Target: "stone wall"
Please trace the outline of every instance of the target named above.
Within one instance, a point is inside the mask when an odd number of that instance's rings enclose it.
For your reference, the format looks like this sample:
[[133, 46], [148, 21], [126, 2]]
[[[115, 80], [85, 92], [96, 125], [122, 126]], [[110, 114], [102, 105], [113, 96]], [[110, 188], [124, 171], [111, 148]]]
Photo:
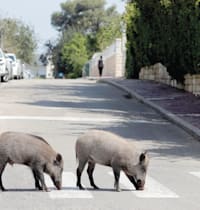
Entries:
[[188, 75], [190, 74], [185, 75], [185, 79], [184, 84], [181, 84], [176, 81], [177, 80], [172, 79], [168, 72], [167, 73], [167, 68], [160, 63], [157, 63], [157, 64], [150, 66], [141, 68], [139, 75], [139, 79], [148, 80], [152, 80], [169, 85], [180, 89], [183, 89], [194, 94], [195, 95], [200, 95], [200, 75]]
[[186, 76], [185, 74], [185, 87], [184, 89], [189, 92], [193, 93], [194, 95], [198, 95], [199, 97], [200, 93], [200, 75], [191, 75], [187, 74]]
[[157, 64], [150, 66], [141, 68], [139, 75], [140, 80], [141, 79], [152, 80], [156, 81], [170, 85], [171, 85], [171, 80], [172, 80], [168, 72], [167, 73], [167, 68], [160, 63], [157, 63]]

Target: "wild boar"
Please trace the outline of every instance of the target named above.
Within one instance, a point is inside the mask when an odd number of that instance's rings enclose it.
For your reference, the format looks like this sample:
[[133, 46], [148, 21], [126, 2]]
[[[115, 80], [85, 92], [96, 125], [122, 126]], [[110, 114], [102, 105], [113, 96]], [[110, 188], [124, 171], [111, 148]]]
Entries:
[[133, 184], [137, 190], [142, 190], [144, 189], [146, 174], [149, 162], [149, 158], [146, 152], [141, 152], [132, 141], [125, 140], [125, 139], [119, 136], [107, 131], [97, 130], [90, 130], [84, 134], [79, 137], [76, 142], [75, 148], [76, 152], [76, 157], [78, 161], [77, 176], [77, 185], [80, 189], [84, 189], [81, 183], [81, 175], [87, 162], [88, 164], [87, 171], [89, 178], [91, 186], [98, 190], [98, 188], [94, 182], [93, 175], [94, 168], [96, 163], [103, 165], [112, 167], [114, 175], [115, 181], [114, 188], [115, 186], [116, 191], [120, 191], [119, 183], [120, 173], [121, 169], [125, 173], [128, 178]]
[[54, 151], [52, 147], [48, 144], [46, 140], [41, 137], [30, 134], [23, 133], [17, 132], [5, 132], [0, 135], [0, 187], [3, 192], [5, 189], [2, 182], [2, 174], [7, 163], [11, 164], [22, 164], [30, 167], [32, 171], [35, 181], [35, 186], [37, 190], [49, 191], [45, 183], [44, 176], [43, 172], [47, 173], [51, 178], [54, 184], [59, 191], [62, 185], [63, 158], [60, 154]]

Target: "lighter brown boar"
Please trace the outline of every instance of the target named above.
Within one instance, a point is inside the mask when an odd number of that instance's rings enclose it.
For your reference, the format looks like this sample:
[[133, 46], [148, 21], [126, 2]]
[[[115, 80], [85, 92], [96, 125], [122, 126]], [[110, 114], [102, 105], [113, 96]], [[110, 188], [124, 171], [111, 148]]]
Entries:
[[120, 171], [124, 171], [124, 172], [128, 178], [133, 184], [137, 190], [143, 190], [144, 188], [147, 169], [149, 161], [149, 158], [146, 152], [141, 152], [132, 141], [128, 141], [121, 137], [112, 133], [107, 131], [97, 130], [90, 130], [84, 134], [79, 137], [76, 142], [76, 156], [78, 160], [77, 177], [77, 185], [80, 189], [84, 189], [81, 183], [81, 175], [86, 163], [88, 163], [88, 167], [87, 171], [89, 178], [91, 186], [98, 190], [98, 188], [94, 182], [93, 175], [94, 168], [96, 163], [103, 165], [112, 167], [114, 175], [115, 181], [114, 185], [116, 190], [120, 192], [119, 181], [120, 175]]

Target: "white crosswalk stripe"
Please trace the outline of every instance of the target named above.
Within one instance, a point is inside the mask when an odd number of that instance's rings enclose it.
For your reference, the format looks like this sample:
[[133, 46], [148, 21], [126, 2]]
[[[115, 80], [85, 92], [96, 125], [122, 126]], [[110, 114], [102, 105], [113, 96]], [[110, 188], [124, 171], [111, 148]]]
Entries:
[[63, 172], [62, 182], [63, 187], [62, 190], [55, 190], [55, 188], [49, 176], [45, 175], [45, 181], [47, 185], [51, 190], [48, 194], [51, 199], [56, 199], [73, 198], [80, 198], [89, 199], [93, 198], [92, 194], [87, 190], [79, 190], [76, 186], [76, 179], [75, 175], [71, 172]]
[[[143, 198], [179, 198], [179, 196], [175, 193], [157, 181], [149, 176], [147, 176], [146, 179], [145, 189], [142, 191], [137, 191], [135, 190], [131, 191], [136, 197]], [[128, 189], [133, 189], [133, 186], [128, 179], [123, 173], [121, 173], [120, 178], [120, 183]], [[113, 173], [111, 172], [108, 173], [113, 176]]]
[[[49, 176], [45, 174], [45, 180], [47, 185], [51, 190], [52, 191], [48, 192], [50, 198], [53, 199], [76, 198], [85, 199], [92, 199], [93, 197], [92, 193], [90, 191], [86, 190], [79, 190], [76, 186], [76, 177], [74, 173], [70, 172], [63, 172], [63, 186], [62, 190], [56, 190]], [[179, 195], [178, 195], [174, 192], [166, 187], [162, 184], [151, 177], [147, 176], [146, 180], [145, 189], [142, 191], [136, 191], [133, 186], [132, 184], [125, 175], [125, 174], [121, 173], [120, 178], [120, 184], [121, 184], [127, 189], [131, 191], [134, 195], [135, 196], [139, 198], [179, 198]], [[200, 172], [191, 172], [189, 173], [200, 178]], [[113, 176], [113, 172], [109, 171], [111, 172], [108, 172], [109, 175]]]
[[190, 172], [188, 173], [194, 176], [200, 178], [200, 171], [195, 171], [197, 172]]
[[[26, 120], [35, 121], [51, 121], [76, 122], [82, 122], [101, 123], [115, 123], [126, 122], [127, 119], [119, 116], [117, 117], [100, 117], [96, 118], [86, 117], [79, 117], [75, 116], [73, 117], [67, 116], [63, 117], [51, 116], [13, 116], [9, 116], [3, 115], [5, 116], [0, 116], [0, 120], [22, 120], [28, 121]], [[167, 121], [163, 120], [164, 121], [152, 120], [134, 119], [129, 119], [129, 122], [136, 123], [141, 123], [159, 124], [169, 124]]]

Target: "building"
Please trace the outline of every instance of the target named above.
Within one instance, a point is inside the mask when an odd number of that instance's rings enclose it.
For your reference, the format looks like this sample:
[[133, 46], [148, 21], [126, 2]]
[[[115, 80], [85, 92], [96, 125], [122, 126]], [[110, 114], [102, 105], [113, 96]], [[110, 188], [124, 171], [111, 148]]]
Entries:
[[95, 77], [99, 76], [98, 67], [98, 61], [101, 55], [103, 57], [104, 67], [102, 76], [105, 77], [117, 77], [115, 78], [124, 77], [125, 75], [125, 68], [126, 52], [126, 48], [125, 46], [126, 42], [126, 38], [125, 33], [122, 33], [122, 38], [118, 38], [109, 46], [104, 50], [101, 52], [95, 53], [92, 58], [89, 62], [89, 76], [91, 77]]

